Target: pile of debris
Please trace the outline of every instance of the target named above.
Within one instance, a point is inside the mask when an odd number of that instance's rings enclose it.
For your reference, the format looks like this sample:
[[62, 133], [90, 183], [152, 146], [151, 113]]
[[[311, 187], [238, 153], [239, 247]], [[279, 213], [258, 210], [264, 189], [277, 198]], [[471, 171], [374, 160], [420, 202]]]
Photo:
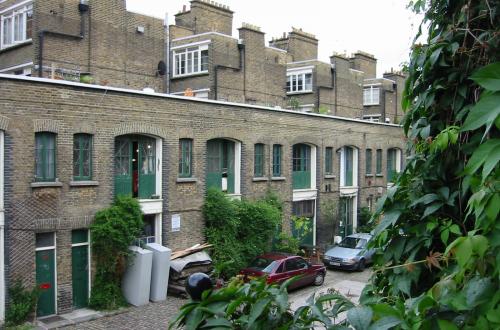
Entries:
[[204, 244], [198, 244], [184, 250], [180, 250], [173, 252], [171, 256], [170, 271], [168, 289], [168, 293], [188, 298], [185, 286], [186, 280], [191, 274], [200, 272], [209, 275], [213, 271], [212, 261], [209, 255], [204, 250], [212, 246], [212, 245], [206, 243]]

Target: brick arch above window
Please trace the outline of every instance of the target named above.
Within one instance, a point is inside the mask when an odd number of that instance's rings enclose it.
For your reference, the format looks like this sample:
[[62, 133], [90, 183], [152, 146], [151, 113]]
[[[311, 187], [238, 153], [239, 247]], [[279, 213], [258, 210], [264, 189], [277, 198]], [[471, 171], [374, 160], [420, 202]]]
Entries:
[[37, 119], [35, 120], [34, 121], [34, 132], [44, 132], [59, 133], [61, 130], [62, 122], [60, 121], [48, 119]]
[[4, 116], [0, 116], [0, 130], [5, 130], [3, 131], [7, 130], [9, 125], [10, 119]]
[[96, 135], [97, 131], [95, 124], [82, 122], [83, 123], [79, 123], [73, 126], [73, 130], [75, 133], [76, 134], [83, 134]]
[[130, 134], [144, 134], [151, 135], [163, 138], [167, 138], [167, 130], [161, 127], [148, 123], [136, 122], [131, 123], [123, 123], [113, 129], [113, 137]]

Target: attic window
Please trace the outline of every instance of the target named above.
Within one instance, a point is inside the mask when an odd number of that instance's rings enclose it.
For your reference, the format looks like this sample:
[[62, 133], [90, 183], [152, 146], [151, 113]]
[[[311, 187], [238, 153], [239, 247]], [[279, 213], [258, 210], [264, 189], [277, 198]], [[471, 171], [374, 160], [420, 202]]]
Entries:
[[173, 55], [174, 61], [174, 77], [189, 75], [208, 72], [208, 45], [200, 45], [202, 46], [191, 47], [175, 50]]

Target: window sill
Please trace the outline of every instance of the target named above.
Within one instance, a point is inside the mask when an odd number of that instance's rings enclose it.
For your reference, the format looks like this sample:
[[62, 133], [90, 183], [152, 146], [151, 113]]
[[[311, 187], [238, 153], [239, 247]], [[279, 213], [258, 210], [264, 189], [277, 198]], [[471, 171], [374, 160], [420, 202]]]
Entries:
[[335, 179], [336, 177], [336, 175], [324, 175], [324, 178], [327, 179]]
[[271, 180], [274, 181], [284, 181], [287, 179], [284, 177], [272, 177]]
[[307, 90], [305, 91], [299, 91], [287, 92], [286, 95], [292, 95], [307, 94], [311, 94], [315, 92], [312, 90]]
[[376, 177], [382, 177], [385, 175], [381, 174], [376, 174]]
[[184, 178], [180, 177], [181, 178], [177, 178], [176, 181], [178, 183], [194, 183], [198, 181], [198, 179], [194, 177], [188, 177]]
[[93, 181], [89, 180], [85, 181], [81, 180], [83, 181], [70, 181], [69, 186], [73, 187], [90, 186], [98, 186], [99, 184], [99, 182], [97, 181]]
[[365, 177], [372, 177], [375, 175], [371, 174], [366, 174]]
[[171, 80], [180, 79], [185, 78], [198, 76], [209, 75], [209, 71], [205, 71], [201, 72], [188, 74], [178, 75], [173, 75], [171, 78]]
[[32, 44], [32, 39], [30, 39], [28, 40], [14, 44], [8, 46], [4, 46], [4, 47], [0, 49], [0, 53], [2, 53], [5, 51], [13, 50], [14, 49], [25, 46], [26, 45]]
[[251, 180], [254, 182], [259, 182], [268, 181], [268, 178], [266, 177], [255, 177]]
[[31, 185], [31, 188], [38, 188], [53, 187], [57, 188], [63, 186], [62, 182], [55, 181], [53, 182], [33, 182], [29, 185]]

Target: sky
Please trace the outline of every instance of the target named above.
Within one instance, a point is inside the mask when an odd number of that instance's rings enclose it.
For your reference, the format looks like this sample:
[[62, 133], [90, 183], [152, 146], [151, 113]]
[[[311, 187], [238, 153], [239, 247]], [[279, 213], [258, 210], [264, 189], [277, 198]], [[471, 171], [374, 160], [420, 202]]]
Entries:
[[[420, 18], [406, 8], [407, 0], [251, 0], [219, 0], [218, 2], [229, 6], [234, 13], [233, 20], [233, 37], [237, 36], [237, 29], [244, 22], [259, 26], [266, 35], [266, 43], [274, 37], [280, 37], [285, 32], [291, 31], [292, 26], [316, 35], [319, 40], [319, 60], [329, 62], [329, 57], [333, 52], [351, 54], [359, 50], [375, 55], [377, 59], [377, 76], [381, 77], [384, 72], [399, 68], [401, 63], [408, 61], [410, 48], [420, 22]], [[169, 24], [175, 24], [174, 15], [182, 10], [183, 4], [189, 9], [189, 0], [127, 0], [127, 10], [162, 18], [168, 14]]]

